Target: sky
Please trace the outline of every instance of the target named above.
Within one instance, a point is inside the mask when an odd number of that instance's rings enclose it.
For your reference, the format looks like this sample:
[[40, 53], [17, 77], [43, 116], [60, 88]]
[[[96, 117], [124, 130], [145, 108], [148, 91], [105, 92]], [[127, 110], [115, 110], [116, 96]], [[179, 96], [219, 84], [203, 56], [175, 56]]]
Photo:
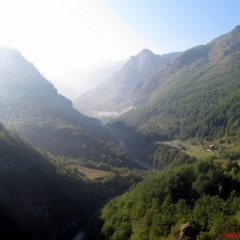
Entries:
[[27, 60], [34, 63], [43, 75], [65, 68], [84, 68], [88, 63], [110, 60], [118, 60], [125, 59], [133, 55], [137, 55], [142, 49], [147, 48], [157, 54], [161, 54], [179, 51], [183, 51], [195, 46], [207, 43], [213, 39], [232, 30], [235, 26], [240, 24], [240, 0], [234, 0], [20, 0], [0, 0], [0, 45], [7, 46], [18, 49]]

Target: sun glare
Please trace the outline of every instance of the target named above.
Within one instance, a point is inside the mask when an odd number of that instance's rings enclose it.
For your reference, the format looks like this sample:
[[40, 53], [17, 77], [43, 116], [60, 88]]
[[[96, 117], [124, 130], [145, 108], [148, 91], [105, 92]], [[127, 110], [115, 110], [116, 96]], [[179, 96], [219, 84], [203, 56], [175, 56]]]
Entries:
[[61, 67], [75, 67], [89, 63], [104, 60], [117, 60], [129, 57], [129, 52], [135, 54], [144, 48], [144, 43], [128, 29], [119, 23], [116, 19], [100, 1], [60, 1], [54, 0], [50, 1], [42, 0], [26, 0], [22, 1], [12, 0], [2, 0], [0, 3], [0, 41], [1, 45], [6, 45], [18, 49], [28, 60], [33, 62], [38, 67], [49, 70]]

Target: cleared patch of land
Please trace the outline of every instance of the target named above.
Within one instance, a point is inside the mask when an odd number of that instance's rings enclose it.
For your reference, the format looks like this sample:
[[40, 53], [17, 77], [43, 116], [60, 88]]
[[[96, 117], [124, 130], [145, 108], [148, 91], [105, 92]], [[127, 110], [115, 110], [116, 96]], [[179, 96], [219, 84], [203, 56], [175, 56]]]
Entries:
[[77, 167], [78, 171], [87, 177], [91, 179], [95, 179], [105, 177], [107, 175], [113, 175], [113, 172], [100, 170], [96, 169], [92, 169], [84, 167], [78, 166]]
[[[225, 159], [214, 159], [215, 164], [216, 163], [221, 163], [219, 164], [223, 165], [227, 164], [228, 161]], [[237, 160], [238, 164], [239, 164], [239, 163]]]
[[[240, 149], [240, 145], [235, 143], [225, 143], [219, 144], [221, 143], [215, 144], [214, 142], [213, 145], [216, 145], [216, 149], [210, 149], [210, 145], [213, 143], [208, 143], [206, 142], [203, 144], [197, 143], [193, 144], [189, 141], [179, 141], [175, 140], [171, 142], [170, 141], [162, 142], [155, 142], [155, 144], [162, 145], [160, 144], [165, 144], [170, 146], [179, 148], [180, 149], [184, 152], [191, 156], [195, 156], [197, 159], [201, 160], [205, 160], [211, 157], [214, 157], [214, 162], [219, 163], [223, 165], [227, 164], [228, 160], [224, 159], [219, 156], [219, 152], [222, 148], [223, 149], [231, 151], [239, 151]], [[237, 161], [240, 166], [240, 160], [237, 160]]]
[[[156, 144], [165, 144], [170, 146], [179, 148], [180, 149], [184, 152], [191, 156], [194, 156], [199, 159], [202, 160], [206, 159], [217, 154], [217, 152], [216, 150], [204, 149], [204, 146], [202, 145], [193, 145], [188, 141], [175, 141], [177, 140], [170, 142], [156, 142]], [[182, 150], [185, 149], [187, 150]]]

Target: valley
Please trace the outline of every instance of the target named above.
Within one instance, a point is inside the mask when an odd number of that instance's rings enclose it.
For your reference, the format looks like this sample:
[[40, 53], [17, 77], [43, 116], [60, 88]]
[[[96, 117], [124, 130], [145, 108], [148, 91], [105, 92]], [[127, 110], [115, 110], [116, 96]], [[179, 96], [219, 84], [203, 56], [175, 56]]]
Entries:
[[[53, 84], [40, 73], [32, 63], [25, 59], [18, 50], [0, 46], [0, 237], [4, 239], [72, 239], [74, 234], [65, 232], [72, 223], [84, 221], [84, 240], [119, 240], [126, 239], [137, 240], [190, 239], [197, 240], [220, 239], [225, 232], [240, 232], [240, 103], [240, 26], [236, 26], [232, 31], [219, 37], [204, 45], [194, 47], [185, 51], [158, 55], [145, 48], [139, 54], [130, 57], [109, 79], [78, 97], [74, 103], [59, 93]], [[181, 225], [187, 225], [192, 230], [180, 239]]]

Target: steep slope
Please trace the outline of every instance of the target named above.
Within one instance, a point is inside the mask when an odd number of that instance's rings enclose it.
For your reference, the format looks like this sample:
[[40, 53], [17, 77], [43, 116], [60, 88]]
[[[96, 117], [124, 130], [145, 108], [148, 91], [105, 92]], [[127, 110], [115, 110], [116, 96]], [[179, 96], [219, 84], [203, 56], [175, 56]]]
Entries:
[[76, 158], [83, 158], [86, 160], [92, 160], [99, 163], [103, 162], [115, 166], [120, 167], [127, 166], [131, 162], [128, 157], [119, 146], [116, 140], [110, 134], [108, 130], [100, 126], [100, 121], [85, 116], [74, 109], [71, 101], [58, 94], [54, 86], [41, 75], [32, 64], [25, 60], [18, 51], [6, 48], [0, 48], [0, 120], [8, 127], [16, 129], [18, 132], [36, 146], [51, 152], [55, 155]]
[[[72, 106], [72, 102], [58, 93], [54, 86], [41, 75], [34, 66], [33, 64], [24, 59], [18, 51], [13, 49], [1, 47], [0, 50], [0, 93], [2, 98], [14, 98], [17, 94], [19, 98], [25, 98], [34, 105], [36, 103], [41, 104], [46, 108], [48, 107], [56, 110], [66, 115], [66, 117], [70, 117], [74, 119], [79, 123], [100, 125], [100, 122], [96, 119], [91, 119], [76, 111]], [[3, 107], [3, 111], [5, 110]]]
[[90, 180], [78, 170], [79, 168], [77, 161], [71, 161], [62, 157], [54, 157], [49, 153], [44, 152], [35, 148], [27, 141], [18, 135], [16, 131], [12, 130], [7, 130], [0, 122], [0, 238], [8, 240], [35, 239], [54, 239], [61, 231], [74, 222], [82, 219], [89, 214], [90, 209], [97, 204], [108, 198], [121, 194], [127, 190], [132, 183], [141, 179], [139, 176], [134, 176], [134, 173], [130, 176], [109, 175], [96, 180]]
[[116, 72], [107, 82], [99, 86], [94, 89], [89, 91], [77, 99], [74, 103], [74, 107], [85, 114], [89, 116], [99, 117], [98, 118], [105, 122], [113, 117], [115, 117], [124, 112], [132, 108], [135, 97], [136, 92], [150, 76], [162, 66], [179, 54], [177, 53], [173, 53], [160, 56], [161, 55], [156, 55], [149, 50], [144, 49], [136, 56], [132, 56], [120, 71]]
[[167, 64], [159, 69], [152, 77], [148, 79], [136, 93], [135, 104], [147, 106], [132, 110], [109, 123], [112, 128], [123, 133], [124, 130], [133, 143], [133, 136], [148, 142], [158, 141], [176, 138], [185, 139], [196, 136], [210, 140], [227, 135], [237, 134], [239, 127], [240, 109], [239, 105], [240, 81], [240, 26], [236, 26], [230, 33], [223, 35], [206, 45], [200, 46], [187, 50]]
[[[97, 239], [118, 239], [169, 239], [173, 240], [180, 239], [215, 239], [232, 238], [237, 237], [240, 229], [239, 212], [240, 214], [240, 199], [239, 197], [240, 189], [239, 168], [237, 164], [230, 165], [225, 169], [215, 165], [211, 162], [198, 161], [193, 164], [183, 166], [167, 172], [146, 179], [121, 196], [110, 201], [104, 208], [100, 217], [96, 222], [89, 225], [89, 230], [83, 240]], [[188, 225], [188, 229], [182, 230], [185, 225]]]
[[65, 168], [63, 164], [52, 156], [48, 154], [43, 154], [22, 138], [14, 131], [8, 131], [0, 122], [0, 217], [0, 235], [1, 239], [52, 239], [57, 230], [77, 218], [86, 213], [86, 211], [94, 202], [90, 203], [93, 199], [89, 184], [85, 182], [78, 172], [72, 167]]

